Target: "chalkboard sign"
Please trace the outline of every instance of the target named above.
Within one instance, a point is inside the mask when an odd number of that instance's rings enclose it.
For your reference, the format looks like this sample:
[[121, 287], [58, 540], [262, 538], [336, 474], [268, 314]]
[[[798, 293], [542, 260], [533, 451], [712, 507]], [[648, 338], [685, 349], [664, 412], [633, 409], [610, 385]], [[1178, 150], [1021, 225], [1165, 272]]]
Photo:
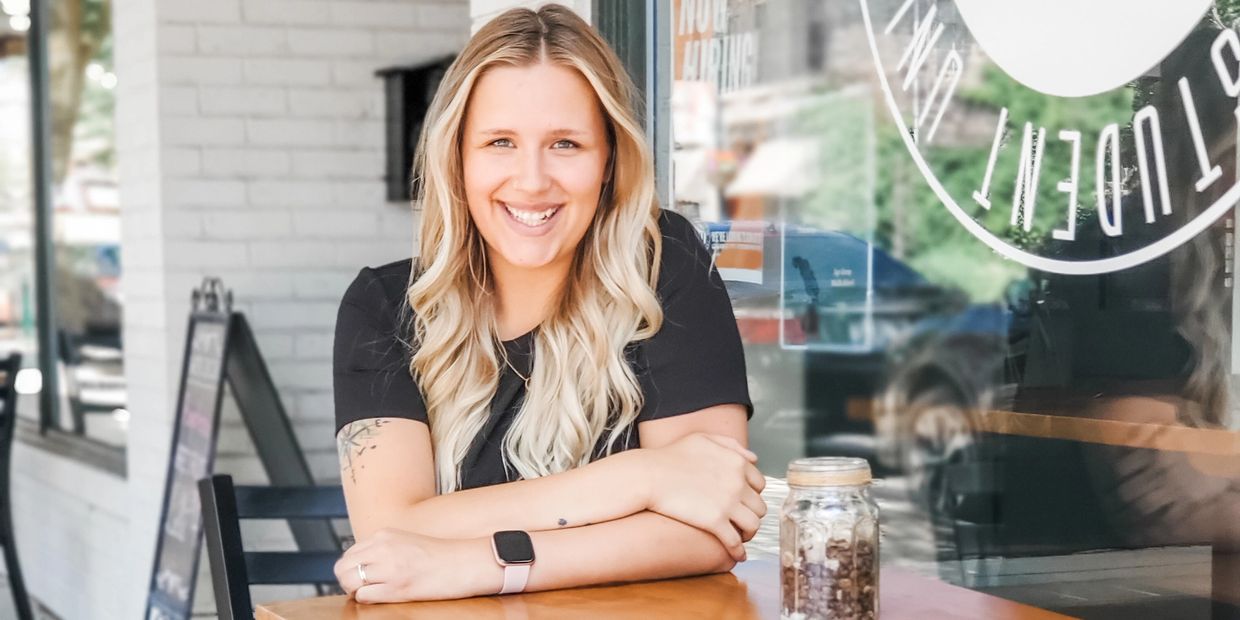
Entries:
[[[213, 473], [213, 467], [223, 382], [226, 380], [271, 484], [282, 486], [313, 486], [314, 480], [254, 336], [243, 314], [231, 311], [231, 295], [216, 278], [207, 278], [194, 295], [183, 364], [174, 430], [146, 616], [148, 620], [186, 620], [191, 616], [202, 541], [203, 522], [197, 482]], [[340, 549], [340, 542], [329, 520], [296, 519], [288, 523], [298, 549]], [[331, 586], [319, 586], [320, 594], [338, 592]]]
[[204, 283], [204, 287], [195, 293], [195, 309], [190, 319], [174, 426], [171, 458], [165, 486], [164, 501], [146, 620], [184, 620], [190, 616], [202, 541], [202, 518], [196, 481], [211, 474], [214, 457], [225, 364], [228, 352], [231, 317], [226, 294], [221, 295], [222, 286], [216, 280]]

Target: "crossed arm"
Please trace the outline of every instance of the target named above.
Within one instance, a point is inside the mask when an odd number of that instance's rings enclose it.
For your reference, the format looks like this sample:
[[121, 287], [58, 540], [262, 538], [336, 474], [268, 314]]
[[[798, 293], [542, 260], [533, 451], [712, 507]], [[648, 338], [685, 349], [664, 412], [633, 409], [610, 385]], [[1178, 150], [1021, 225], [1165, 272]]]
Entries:
[[[530, 531], [537, 558], [526, 590], [536, 590], [727, 571], [744, 556], [743, 541], [752, 536], [765, 509], [758, 496], [763, 481], [743, 447], [747, 441], [745, 413], [740, 405], [721, 405], [685, 415], [639, 424], [640, 449], [627, 451], [561, 474], [436, 496], [429, 429], [421, 422], [393, 419], [367, 419], [345, 426], [339, 435], [343, 485], [357, 544], [342, 556], [336, 571], [343, 587], [362, 603], [460, 597], [497, 593], [502, 583], [502, 570], [491, 556], [490, 535], [497, 530], [520, 529]], [[733, 495], [744, 498], [743, 507], [722, 511], [731, 488], [740, 485]], [[660, 511], [678, 515], [704, 529], [664, 515]], [[687, 488], [687, 493], [659, 493], [670, 488]], [[367, 581], [362, 584], [357, 565], [364, 565]], [[706, 487], [695, 497], [693, 486]]]

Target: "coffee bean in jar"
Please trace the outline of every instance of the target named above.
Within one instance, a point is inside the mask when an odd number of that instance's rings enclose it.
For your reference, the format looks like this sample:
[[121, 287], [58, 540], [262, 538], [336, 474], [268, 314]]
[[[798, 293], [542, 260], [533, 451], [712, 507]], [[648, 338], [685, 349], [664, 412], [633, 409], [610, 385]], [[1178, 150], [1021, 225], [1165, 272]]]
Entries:
[[789, 493], [782, 507], [780, 524], [782, 619], [787, 620], [865, 620], [878, 618], [879, 584], [879, 511], [870, 494], [871, 472], [867, 461], [857, 458], [819, 457], [794, 460], [789, 466], [787, 478]]

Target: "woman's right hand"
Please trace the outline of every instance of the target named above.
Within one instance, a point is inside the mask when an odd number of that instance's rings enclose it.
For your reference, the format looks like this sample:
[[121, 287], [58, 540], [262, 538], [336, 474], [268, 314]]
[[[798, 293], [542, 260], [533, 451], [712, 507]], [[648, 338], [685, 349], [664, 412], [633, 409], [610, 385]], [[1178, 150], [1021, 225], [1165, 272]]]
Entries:
[[665, 446], [644, 450], [649, 484], [648, 509], [711, 533], [717, 537], [737, 562], [745, 559], [744, 543], [754, 536], [768, 508], [760, 495], [765, 486], [765, 479], [756, 466], [757, 456], [731, 437], [696, 432]]

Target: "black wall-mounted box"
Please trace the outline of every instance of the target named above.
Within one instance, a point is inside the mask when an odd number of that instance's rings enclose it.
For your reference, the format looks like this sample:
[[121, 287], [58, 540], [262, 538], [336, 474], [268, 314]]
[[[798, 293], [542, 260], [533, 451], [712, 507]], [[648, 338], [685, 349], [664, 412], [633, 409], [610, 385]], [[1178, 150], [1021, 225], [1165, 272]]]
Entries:
[[387, 201], [410, 201], [417, 191], [412, 178], [412, 166], [414, 154], [427, 112], [443, 76], [455, 57], [446, 57], [427, 64], [405, 67], [392, 67], [379, 70], [375, 75], [384, 79], [385, 85], [386, 145], [385, 176]]

